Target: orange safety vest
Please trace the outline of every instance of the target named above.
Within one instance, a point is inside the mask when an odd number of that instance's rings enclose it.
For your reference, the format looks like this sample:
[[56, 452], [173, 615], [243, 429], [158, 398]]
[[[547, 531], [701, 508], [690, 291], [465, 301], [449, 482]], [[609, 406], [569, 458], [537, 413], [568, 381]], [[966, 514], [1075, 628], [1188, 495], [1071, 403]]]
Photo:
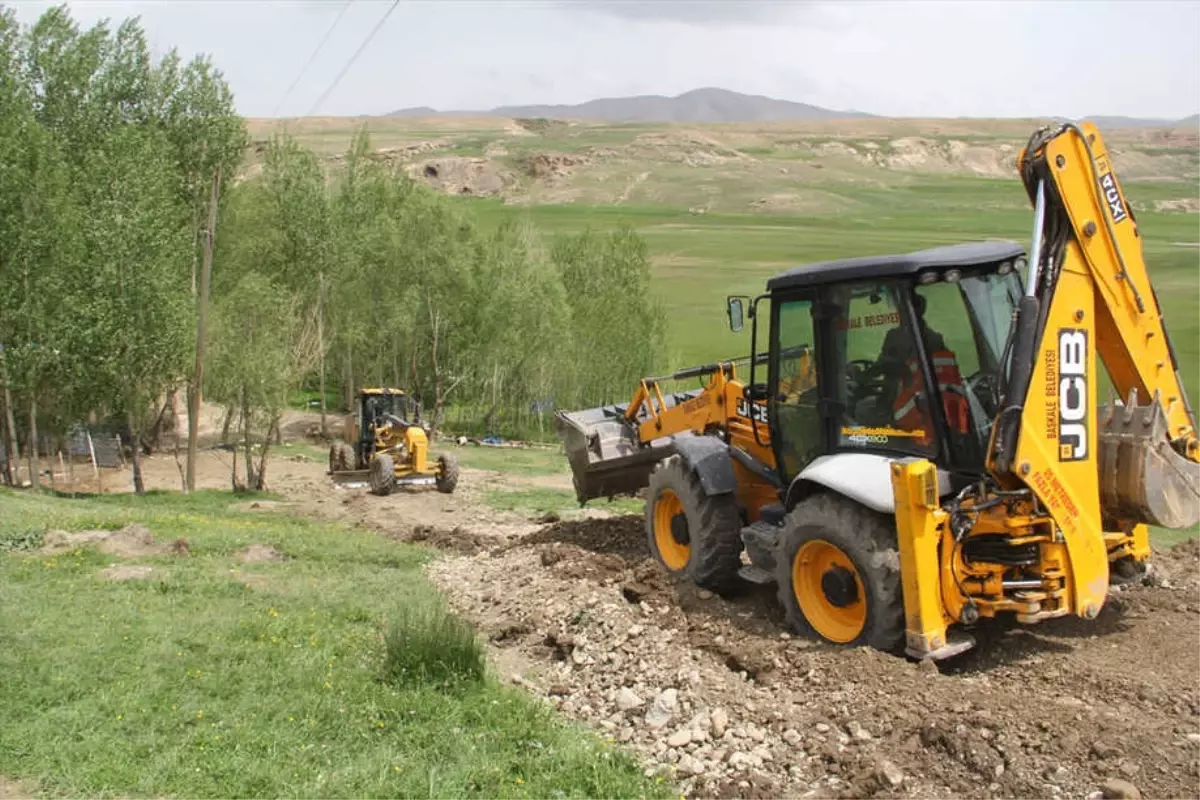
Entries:
[[[948, 425], [954, 430], [965, 434], [969, 429], [969, 407], [967, 398], [958, 392], [952, 391], [951, 387], [962, 388], [963, 383], [954, 354], [946, 349], [932, 353], [934, 374], [943, 403], [943, 408]], [[893, 405], [893, 416], [897, 427], [903, 430], [921, 433], [915, 437], [920, 444], [927, 444], [931, 439], [930, 432], [923, 429], [927, 420], [924, 416], [919, 401], [921, 380], [919, 364], [914, 355], [908, 359], [903, 377]]]

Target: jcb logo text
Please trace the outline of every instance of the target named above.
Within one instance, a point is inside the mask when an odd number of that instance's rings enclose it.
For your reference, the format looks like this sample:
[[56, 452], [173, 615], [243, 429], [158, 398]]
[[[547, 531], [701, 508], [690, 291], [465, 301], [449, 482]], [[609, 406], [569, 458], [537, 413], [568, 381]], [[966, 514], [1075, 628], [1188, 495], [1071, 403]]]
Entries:
[[1108, 172], [1101, 176], [1100, 184], [1114, 223], [1119, 223], [1127, 217], [1125, 206], [1112, 173]]
[[1074, 329], [1060, 329], [1058, 337], [1059, 342], [1058, 431], [1060, 461], [1076, 461], [1085, 459], [1088, 455], [1087, 403], [1089, 398], [1087, 367], [1087, 331]]

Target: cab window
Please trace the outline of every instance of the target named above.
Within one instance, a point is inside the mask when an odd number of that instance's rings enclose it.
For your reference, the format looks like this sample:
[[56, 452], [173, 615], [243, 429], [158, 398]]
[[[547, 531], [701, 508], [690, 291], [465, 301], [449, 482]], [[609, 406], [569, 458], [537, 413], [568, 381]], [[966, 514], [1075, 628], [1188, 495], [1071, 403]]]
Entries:
[[[841, 285], [826, 291], [826, 324], [830, 331], [831, 374], [835, 379], [832, 399], [837, 410], [835, 441], [844, 449], [896, 450], [925, 456], [933, 452], [934, 428], [918, 352], [902, 311], [900, 291], [908, 291], [897, 284], [872, 282]], [[926, 345], [937, 344], [926, 337]]]
[[776, 447], [777, 461], [786, 480], [793, 477], [821, 451], [821, 422], [819, 414], [816, 360], [815, 355], [813, 305], [809, 299], [795, 299], [778, 304], [776, 355], [772, 370], [772, 388], [771, 401], [774, 407], [771, 417], [776, 425], [771, 435]]

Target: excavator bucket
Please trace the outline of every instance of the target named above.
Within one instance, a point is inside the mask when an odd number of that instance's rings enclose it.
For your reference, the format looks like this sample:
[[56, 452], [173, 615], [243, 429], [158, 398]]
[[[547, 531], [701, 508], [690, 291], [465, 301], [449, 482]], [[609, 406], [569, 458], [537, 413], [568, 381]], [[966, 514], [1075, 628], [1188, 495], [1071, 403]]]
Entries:
[[[582, 505], [592, 499], [635, 494], [646, 486], [656, 463], [674, 453], [674, 439], [665, 437], [640, 444], [636, 425], [624, 419], [628, 404], [618, 404], [571, 412], [557, 412], [555, 419], [556, 430], [563, 444], [573, 474], [576, 497]], [[702, 390], [669, 394], [664, 398], [668, 408], [699, 395]]]
[[1101, 504], [1106, 514], [1122, 519], [1133, 519], [1142, 523], [1174, 529], [1188, 528], [1200, 521], [1200, 464], [1179, 453], [1169, 442], [1167, 417], [1157, 397], [1149, 405], [1138, 406], [1134, 394], [1126, 404], [1112, 402], [1100, 408], [1099, 455]]

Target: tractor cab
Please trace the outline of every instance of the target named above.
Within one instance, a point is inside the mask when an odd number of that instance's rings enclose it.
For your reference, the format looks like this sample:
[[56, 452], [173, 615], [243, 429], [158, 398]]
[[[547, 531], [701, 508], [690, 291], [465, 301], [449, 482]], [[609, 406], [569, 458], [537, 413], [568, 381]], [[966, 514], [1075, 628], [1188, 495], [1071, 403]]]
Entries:
[[[749, 311], [757, 333], [757, 301], [770, 298], [769, 344], [765, 385], [761, 371], [751, 375], [746, 398], [766, 405], [765, 416], [780, 478], [786, 486], [818, 457], [844, 452], [928, 458], [950, 472], [983, 475], [992, 423], [999, 411], [1011, 320], [1022, 293], [1020, 270], [1024, 265], [1024, 248], [1011, 242], [982, 242], [937, 248], [907, 255], [846, 259], [797, 268], [774, 277]], [[729, 298], [729, 319], [734, 330], [740, 329], [746, 298]], [[801, 391], [793, 391], [794, 375], [813, 374]], [[755, 352], [751, 365], [764, 360]]]

